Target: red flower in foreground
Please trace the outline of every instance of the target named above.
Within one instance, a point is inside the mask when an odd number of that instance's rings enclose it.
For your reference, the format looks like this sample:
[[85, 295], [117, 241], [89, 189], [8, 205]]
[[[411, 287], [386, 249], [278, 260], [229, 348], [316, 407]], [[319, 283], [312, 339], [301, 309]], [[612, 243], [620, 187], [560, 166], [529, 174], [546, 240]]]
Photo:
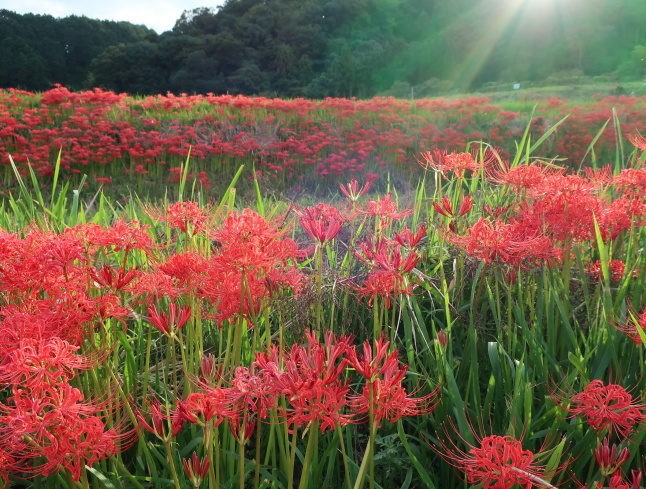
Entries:
[[348, 363], [367, 380], [361, 394], [351, 396], [350, 404], [353, 408], [356, 414], [367, 414], [372, 412], [375, 423], [379, 426], [384, 419], [394, 422], [405, 416], [412, 416], [430, 413], [435, 407], [435, 400], [438, 393], [438, 389], [433, 390], [430, 394], [417, 398], [409, 396], [402, 384], [408, 370], [408, 366], [400, 363], [398, 358], [399, 354], [397, 350], [388, 352], [389, 343], [384, 336], [374, 342], [374, 353], [369, 340], [364, 341], [362, 353], [358, 353], [354, 347], [348, 351]]
[[631, 394], [620, 385], [612, 384], [605, 385], [602, 380], [592, 380], [582, 392], [572, 397], [570, 407], [566, 409], [573, 415], [585, 417], [586, 421], [595, 431], [602, 432], [606, 430], [615, 431], [621, 436], [626, 437], [632, 432], [635, 426], [643, 421], [646, 417], [643, 413], [644, 405], [635, 403]]
[[459, 449], [453, 444], [452, 448], [444, 446], [444, 452], [439, 454], [451, 464], [464, 471], [468, 483], [481, 486], [485, 489], [509, 489], [518, 483], [528, 489], [532, 486], [554, 488], [551, 484], [544, 480], [545, 474], [544, 468], [535, 462], [536, 455], [529, 450], [524, 450], [520, 441], [510, 436], [491, 435], [481, 439], [479, 447], [473, 446], [466, 452]]
[[342, 225], [346, 220], [335, 207], [322, 203], [313, 207], [295, 210], [298, 216], [302, 227], [320, 246], [334, 239], [341, 229]]

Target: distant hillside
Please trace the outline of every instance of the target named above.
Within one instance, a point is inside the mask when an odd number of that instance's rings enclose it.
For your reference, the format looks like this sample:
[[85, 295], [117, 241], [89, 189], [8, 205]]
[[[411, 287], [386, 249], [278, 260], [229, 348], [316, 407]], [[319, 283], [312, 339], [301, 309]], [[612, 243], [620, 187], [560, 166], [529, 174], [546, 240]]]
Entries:
[[125, 22], [118, 22], [90, 19], [86, 17], [72, 16], [60, 19], [48, 15], [18, 14], [8, 10], [0, 10], [0, 87], [9, 88], [20, 88], [34, 91], [50, 89], [54, 83], [58, 83], [74, 89], [87, 87], [90, 62], [108, 47], [120, 43], [137, 43], [156, 33], [146, 27]]
[[[74, 17], [58, 21], [46, 16], [20, 16], [6, 11], [0, 18], [0, 86], [19, 86], [34, 90], [56, 81], [78, 89], [79, 84], [135, 94], [174, 93], [216, 93], [319, 98], [330, 96], [367, 98], [379, 94], [430, 96], [453, 90], [462, 92], [504, 84], [578, 80], [599, 77], [605, 81], [646, 79], [646, 0], [229, 0], [219, 9], [202, 8], [184, 12], [171, 31], [158, 35], [142, 27], [102, 22], [101, 28], [70, 40], [62, 40], [63, 34], [72, 35], [76, 29], [54, 28], [55, 22], [89, 23], [98, 21]], [[5, 66], [10, 53], [19, 53], [16, 70]], [[120, 25], [131, 35], [113, 35]], [[17, 26], [9, 37], [4, 33], [10, 24]], [[69, 57], [75, 59], [73, 66], [63, 68]]]

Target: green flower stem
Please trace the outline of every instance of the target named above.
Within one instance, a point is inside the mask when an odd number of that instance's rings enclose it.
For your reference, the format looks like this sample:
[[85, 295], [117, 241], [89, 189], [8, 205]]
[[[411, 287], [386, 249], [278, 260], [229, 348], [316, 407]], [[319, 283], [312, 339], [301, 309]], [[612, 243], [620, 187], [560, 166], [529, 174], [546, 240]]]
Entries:
[[313, 464], [312, 463], [313, 455], [318, 446], [318, 426], [319, 422], [318, 419], [314, 419], [309, 427], [309, 433], [308, 442], [304, 459], [302, 473], [299, 485], [299, 489], [306, 489], [308, 486], [310, 472]]
[[350, 476], [350, 472], [348, 464], [348, 458], [345, 447], [345, 443], [343, 437], [343, 431], [341, 425], [337, 421], [336, 428], [337, 434], [339, 438], [344, 467], [345, 475], [345, 480], [347, 489], [351, 489], [352, 485]]
[[174, 483], [176, 489], [182, 489], [179, 481], [175, 465], [173, 456], [173, 452], [171, 448], [171, 441], [170, 437], [164, 438], [164, 443], [166, 451], [167, 458], [171, 472], [172, 479]]
[[294, 485], [294, 480], [293, 482], [296, 454], [297, 440], [297, 430], [295, 426], [294, 429], [291, 444], [290, 465], [288, 473], [288, 489], [293, 489]]
[[[212, 422], [208, 422], [204, 427], [204, 446], [205, 444], [208, 460], [211, 462], [208, 469], [209, 487], [211, 489], [217, 489], [219, 486], [215, 471], [216, 464], [214, 461], [214, 440], [212, 440], [214, 432], [217, 440], [217, 429], [214, 427]], [[219, 452], [218, 448], [217, 452]]]
[[260, 460], [261, 456], [260, 449], [261, 451], [261, 426], [260, 417], [257, 417], [256, 424], [256, 437], [255, 464], [254, 485], [254, 489], [258, 489], [259, 487], [260, 471], [259, 473], [261, 462]]

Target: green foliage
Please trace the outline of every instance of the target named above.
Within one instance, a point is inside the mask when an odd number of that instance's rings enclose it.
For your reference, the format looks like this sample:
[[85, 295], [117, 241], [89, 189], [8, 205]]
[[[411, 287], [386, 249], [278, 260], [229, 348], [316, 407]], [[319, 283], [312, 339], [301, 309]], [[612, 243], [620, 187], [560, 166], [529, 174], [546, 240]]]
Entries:
[[132, 43], [155, 34], [152, 30], [125, 22], [102, 21], [76, 16], [57, 19], [49, 15], [17, 14], [8, 10], [0, 10], [0, 87], [19, 88], [30, 90], [44, 90], [50, 88], [53, 83], [58, 83], [74, 89], [80, 89], [86, 85], [91, 61], [108, 47], [120, 43]]
[[0, 15], [0, 87], [17, 87], [32, 90], [46, 90], [52, 82], [78, 89], [96, 86], [134, 94], [177, 93], [221, 93], [291, 97], [370, 97], [409, 84], [420, 97], [451, 91], [470, 91], [491, 83], [541, 82], [551, 78], [569, 84], [603, 74], [628, 80], [643, 79], [646, 9], [640, 0], [571, 0], [565, 1], [475, 0], [446, 2], [415, 0], [271, 0], [230, 0], [217, 9], [203, 7], [183, 12], [172, 30], [159, 35], [133, 24], [98, 21], [74, 16], [58, 20], [48, 16], [19, 15], [4, 9]]

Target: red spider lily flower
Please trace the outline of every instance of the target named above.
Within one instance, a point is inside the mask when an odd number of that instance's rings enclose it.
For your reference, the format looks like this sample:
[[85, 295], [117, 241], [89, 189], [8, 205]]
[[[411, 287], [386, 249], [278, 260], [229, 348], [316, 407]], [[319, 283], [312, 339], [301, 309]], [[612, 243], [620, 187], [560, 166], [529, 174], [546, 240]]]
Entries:
[[196, 424], [204, 426], [212, 420], [214, 420], [214, 426], [218, 426], [226, 419], [234, 414], [226, 388], [208, 386], [205, 384], [200, 384], [205, 392], [200, 392], [190, 393], [187, 397], [185, 401], [178, 402], [177, 412], [179, 416], [189, 423]]
[[610, 448], [608, 436], [598, 446], [594, 451], [595, 460], [600, 471], [603, 476], [611, 475], [619, 469], [631, 456], [629, 449], [625, 447], [618, 453], [618, 448], [616, 444], [613, 444]]
[[201, 208], [198, 203], [189, 201], [185, 201], [175, 203], [169, 206], [164, 213], [152, 207], [148, 207], [143, 210], [152, 218], [159, 221], [168, 223], [171, 227], [176, 228], [189, 236], [193, 236], [205, 230], [206, 225], [212, 217], [209, 211]]
[[207, 261], [205, 273], [206, 278], [201, 285], [197, 295], [210, 302], [218, 309], [214, 317], [221, 325], [241, 317], [245, 318], [250, 326], [258, 315], [270, 302], [272, 292], [284, 285], [297, 294], [302, 284], [302, 274], [296, 269], [295, 262], [301, 255], [294, 241], [281, 236], [285, 233], [256, 213], [247, 209], [241, 213], [233, 212], [227, 217], [222, 228], [213, 233], [212, 237], [221, 243], [218, 253]]
[[395, 234], [394, 240], [401, 246], [406, 249], [412, 249], [417, 247], [417, 246], [426, 235], [427, 231], [426, 225], [422, 224], [418, 228], [414, 234], [409, 228], [405, 228], [404, 230], [400, 232]]
[[337, 209], [332, 206], [322, 203], [310, 208], [296, 209], [302, 227], [320, 246], [334, 239], [340, 231], [343, 224], [346, 220]]
[[639, 333], [638, 328], [641, 329], [642, 333], [646, 331], [646, 308], [635, 318], [631, 318], [631, 321], [626, 321], [622, 324], [613, 326], [617, 329], [627, 335], [635, 344], [635, 345], [639, 345], [643, 343], [642, 338]]
[[471, 153], [449, 153], [445, 150], [434, 150], [421, 153], [422, 160], [417, 160], [425, 170], [431, 170], [441, 174], [445, 177], [448, 172], [454, 173], [459, 179], [463, 179], [466, 171], [476, 172], [486, 166], [488, 160], [477, 161]]
[[171, 302], [168, 307], [168, 313], [157, 311], [156, 305], [152, 304], [148, 307], [148, 321], [161, 332], [172, 337], [184, 326], [191, 316], [191, 310], [189, 306], [179, 307], [175, 302]]
[[616, 384], [605, 384], [600, 380], [594, 380], [587, 385], [583, 391], [571, 397], [570, 406], [565, 409], [574, 416], [580, 416], [584, 417], [589, 426], [598, 432], [615, 432], [624, 438], [628, 437], [636, 425], [640, 424], [646, 417], [643, 412], [645, 406], [634, 402], [632, 395], [621, 386]]
[[634, 133], [627, 136], [628, 140], [636, 147], [643, 151], [646, 151], [646, 138], [640, 134], [638, 133]]
[[202, 481], [207, 475], [210, 464], [208, 457], [199, 458], [196, 452], [193, 452], [191, 459], [182, 459], [182, 464], [187, 477], [195, 488], [199, 487]]
[[112, 251], [125, 251], [126, 255], [132, 250], [137, 249], [149, 253], [156, 248], [152, 238], [148, 233], [149, 225], [142, 225], [137, 221], [133, 221], [127, 222], [123, 221], [119, 221], [109, 227], [103, 230], [102, 236], [96, 236], [96, 245], [106, 247], [114, 247]]
[[367, 264], [375, 268], [385, 271], [400, 274], [404, 274], [410, 272], [417, 264], [419, 260], [419, 256], [416, 251], [410, 250], [406, 256], [402, 257], [401, 251], [396, 241], [391, 241], [383, 239], [374, 240], [368, 239], [360, 244], [360, 249], [362, 253], [354, 253], [357, 258]]
[[325, 344], [318, 342], [311, 333], [307, 333], [308, 346], [294, 345], [283, 360], [285, 370], [279, 371], [276, 367], [276, 359], [266, 355], [257, 358], [258, 363], [270, 369], [274, 389], [285, 396], [289, 406], [284, 413], [288, 424], [298, 427], [309, 425], [316, 420], [322, 433], [328, 429], [333, 429], [339, 424], [344, 425], [351, 422], [351, 416], [342, 412], [343, 407], [347, 404], [347, 395], [350, 388], [341, 380], [341, 374], [345, 371], [346, 361], [344, 356], [350, 347], [350, 338], [345, 336], [338, 338], [329, 331], [325, 334]]
[[[643, 475], [640, 470], [632, 470], [631, 473], [632, 480], [630, 481], [624, 479], [621, 473], [615, 472], [610, 478], [609, 482], [608, 489], [641, 489], [641, 482]], [[599, 482], [595, 482], [594, 489], [603, 489], [603, 485]]]
[[464, 472], [468, 483], [481, 486], [485, 489], [510, 489], [517, 484], [521, 485], [527, 489], [534, 487], [546, 487], [550, 489], [556, 489], [544, 479], [546, 476], [544, 468], [536, 462], [537, 455], [529, 450], [524, 450], [520, 441], [510, 436], [489, 435], [479, 440], [479, 446], [470, 446], [467, 452], [461, 450], [451, 441], [452, 447], [444, 446], [440, 455], [452, 465]]
[[382, 270], [377, 270], [371, 273], [362, 285], [356, 285], [352, 288], [358, 293], [359, 299], [368, 298], [368, 304], [371, 308], [376, 297], [381, 297], [385, 299], [385, 307], [390, 308], [393, 298], [405, 295], [413, 295], [413, 285], [406, 282], [402, 276], [396, 273]]
[[546, 179], [553, 175], [563, 175], [563, 170], [556, 168], [552, 168], [541, 164], [535, 163], [510, 167], [508, 163], [502, 162], [499, 168], [490, 167], [487, 172], [487, 177], [489, 181], [503, 185], [508, 185], [515, 190], [527, 189], [536, 187]]
[[230, 407], [230, 414], [227, 419], [232, 433], [236, 439], [251, 439], [258, 419], [266, 419], [269, 415], [270, 410], [276, 406], [277, 392], [269, 377], [262, 371], [256, 372], [255, 365], [251, 368], [237, 367], [230, 387], [226, 389], [226, 394]]
[[437, 202], [433, 202], [432, 204], [435, 210], [440, 214], [446, 217], [455, 218], [463, 216], [469, 212], [473, 207], [474, 200], [472, 196], [468, 195], [464, 197], [457, 212], [454, 211], [453, 206], [449, 198], [445, 195], [442, 200], [441, 204]]
[[372, 412], [374, 417], [374, 421], [379, 427], [383, 419], [395, 422], [402, 417], [426, 414], [430, 413], [435, 407], [434, 401], [439, 391], [438, 389], [423, 397], [409, 397], [402, 384], [409, 367], [400, 363], [398, 350], [388, 351], [389, 343], [383, 334], [380, 339], [374, 341], [374, 351], [369, 340], [364, 341], [362, 353], [358, 353], [355, 347], [349, 350], [347, 356], [348, 364], [367, 380], [361, 393], [357, 395], [350, 396], [350, 405], [359, 416]]
[[493, 219], [498, 219], [506, 213], [510, 209], [511, 205], [503, 206], [499, 206], [493, 207], [489, 205], [483, 205], [483, 212], [489, 216], [495, 218]]
[[119, 291], [125, 287], [136, 278], [138, 271], [137, 269], [133, 269], [127, 270], [122, 268], [116, 269], [106, 265], [99, 268], [93, 267], [89, 269], [89, 273], [92, 279], [101, 287], [108, 287], [114, 289], [115, 291]]
[[382, 227], [387, 227], [390, 223], [391, 220], [399, 220], [412, 214], [413, 213], [413, 209], [398, 211], [397, 203], [392, 200], [392, 194], [389, 194], [375, 201], [369, 201], [365, 210], [364, 213], [371, 216], [380, 217], [380, 222]]
[[111, 400], [93, 404], [85, 402], [83, 394], [65, 382], [49, 385], [44, 384], [36, 389], [25, 389], [13, 388], [13, 395], [9, 397], [6, 405], [0, 405], [3, 415], [0, 419], [0, 423], [11, 435], [11, 439], [2, 441], [14, 442], [19, 438], [24, 438], [26, 442], [21, 453], [22, 458], [43, 460], [42, 464], [25, 467], [25, 472], [47, 476], [63, 469], [68, 469], [75, 481], [80, 480], [81, 471], [87, 466], [127, 449], [134, 440], [133, 432], [123, 430], [123, 425], [115, 425], [107, 429], [105, 423], [96, 413], [103, 411], [111, 404]]
[[0, 383], [19, 385], [29, 388], [34, 388], [46, 384], [64, 383], [70, 380], [78, 374], [80, 370], [87, 370], [93, 368], [102, 361], [99, 356], [77, 355], [78, 347], [56, 336], [48, 339], [40, 338], [41, 339], [32, 338], [22, 339], [14, 350], [9, 352], [5, 360], [0, 362]]
[[482, 217], [467, 232], [467, 236], [461, 236], [450, 233], [445, 234], [447, 241], [464, 248], [466, 253], [482, 260], [486, 263], [497, 261], [515, 266], [526, 267], [544, 263], [550, 264], [558, 260], [560, 256], [560, 250], [554, 247], [550, 239], [544, 235], [528, 230], [526, 226], [518, 222], [507, 224], [500, 221], [492, 222]]
[[[608, 266], [610, 273], [610, 277], [611, 281], [620, 281], [624, 274], [625, 269], [625, 265], [623, 261], [619, 260], [611, 260], [608, 262]], [[585, 272], [598, 282], [603, 276], [601, 261], [597, 260], [586, 268]]]
[[166, 405], [162, 405], [158, 398], [146, 399], [146, 403], [150, 411], [150, 422], [146, 421], [145, 411], [139, 410], [135, 413], [140, 426], [154, 435], [163, 441], [168, 441], [178, 435], [181, 431], [186, 419], [182, 416], [183, 412], [179, 410], [171, 411]]
[[353, 178], [348, 184], [344, 185], [340, 184], [339, 186], [341, 191], [348, 199], [351, 203], [355, 203], [359, 198], [366, 194], [371, 187], [375, 179], [368, 180], [360, 189], [357, 181]]

